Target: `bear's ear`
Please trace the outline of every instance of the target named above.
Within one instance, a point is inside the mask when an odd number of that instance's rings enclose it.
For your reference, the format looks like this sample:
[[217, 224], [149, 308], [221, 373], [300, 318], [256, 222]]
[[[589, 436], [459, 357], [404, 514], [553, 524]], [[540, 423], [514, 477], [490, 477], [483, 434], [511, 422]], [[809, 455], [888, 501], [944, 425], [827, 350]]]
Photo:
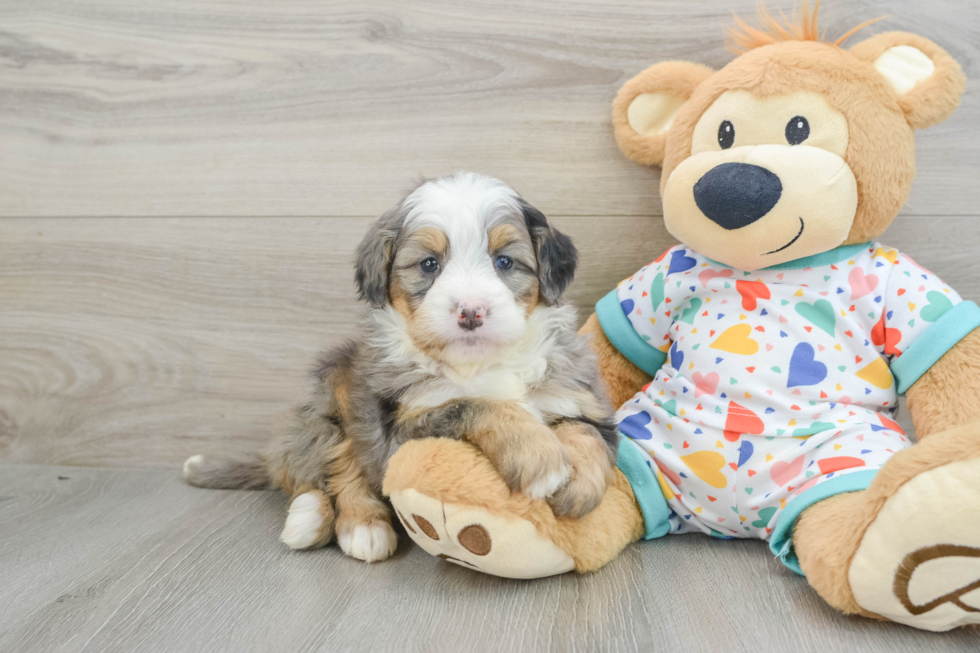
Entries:
[[915, 129], [925, 128], [939, 123], [949, 117], [958, 106], [965, 88], [966, 78], [958, 63], [944, 50], [926, 38], [905, 32], [886, 32], [872, 37], [852, 47], [850, 51], [859, 58], [872, 63], [898, 96], [898, 102], [910, 125]]
[[629, 159], [645, 165], [662, 165], [667, 134], [679, 110], [695, 91], [696, 87], [713, 74], [712, 69], [699, 64], [677, 61], [656, 63], [627, 82], [619, 91], [613, 105], [613, 118], [615, 134], [619, 147]]

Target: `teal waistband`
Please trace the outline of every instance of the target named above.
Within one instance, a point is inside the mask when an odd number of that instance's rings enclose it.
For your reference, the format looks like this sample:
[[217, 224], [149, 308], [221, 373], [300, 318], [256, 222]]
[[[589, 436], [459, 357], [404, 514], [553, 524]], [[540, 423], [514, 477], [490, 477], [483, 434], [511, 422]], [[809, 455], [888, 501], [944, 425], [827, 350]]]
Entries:
[[636, 366], [651, 376], [655, 376], [656, 372], [662, 367], [667, 358], [667, 354], [654, 347], [639, 336], [622, 310], [616, 288], [596, 303], [596, 313], [604, 334], [617, 350]]
[[633, 441], [621, 434], [619, 444], [617, 465], [630, 483], [635, 497], [643, 515], [646, 529], [643, 539], [655, 539], [666, 535], [670, 530], [669, 518], [670, 510], [655, 474], [645, 455]]

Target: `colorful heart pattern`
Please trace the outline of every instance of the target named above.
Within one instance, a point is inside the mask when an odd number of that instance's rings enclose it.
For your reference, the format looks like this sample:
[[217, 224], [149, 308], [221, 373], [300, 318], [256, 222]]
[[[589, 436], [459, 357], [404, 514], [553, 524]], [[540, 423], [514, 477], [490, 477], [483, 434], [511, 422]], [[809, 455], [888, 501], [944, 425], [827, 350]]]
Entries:
[[713, 488], [720, 489], [727, 487], [728, 482], [725, 474], [721, 471], [725, 465], [725, 459], [723, 455], [714, 451], [700, 451], [695, 453], [679, 457], [683, 464], [700, 479]]
[[736, 280], [736, 289], [742, 299], [742, 309], [749, 311], [754, 311], [758, 304], [758, 299], [765, 299], [767, 300], [771, 298], [769, 287], [761, 281], [756, 281]]
[[873, 344], [877, 347], [882, 347], [884, 355], [893, 355], [901, 353], [898, 348], [902, 338], [902, 333], [899, 329], [888, 327], [885, 320], [885, 315], [883, 312], [880, 318], [871, 331], [871, 339]]
[[952, 302], [946, 294], [935, 290], [927, 292], [926, 297], [928, 304], [922, 308], [921, 313], [922, 319], [930, 323], [939, 321], [938, 320], [953, 308]]
[[811, 304], [804, 302], [799, 302], [795, 308], [796, 312], [807, 320], [832, 336], [834, 336], [836, 320], [835, 311], [833, 305], [828, 301], [824, 299], [820, 299]]
[[655, 311], [663, 303], [665, 295], [665, 287], [664, 285], [665, 275], [661, 273], [655, 276], [649, 290], [650, 303], [651, 309]]
[[[721, 266], [682, 245], [671, 249], [619, 285], [617, 292], [622, 312], [641, 341], [666, 362], [652, 382], [619, 409], [619, 430], [641, 447], [657, 480], [633, 491], [652, 491], [668, 500], [672, 532], [702, 531], [718, 537], [769, 537], [782, 509], [797, 497], [835, 476], [877, 469], [910, 442], [894, 418], [898, 392], [890, 365], [921, 337], [932, 338], [949, 330], [948, 321], [971, 313], [946, 318], [963, 300], [950, 288], [897, 250], [877, 244], [839, 249], [823, 263], [795, 269], [790, 265], [748, 273]], [[619, 336], [607, 333], [615, 345]]]
[[712, 372], [705, 375], [699, 372], [694, 372], [692, 378], [695, 385], [694, 395], [696, 399], [704, 395], [714, 395], [720, 380], [718, 373]]
[[892, 387], [894, 380], [891, 372], [887, 364], [884, 359], [878, 357], [873, 360], [873, 362], [859, 370], [856, 374], [858, 377], [879, 388], [887, 390]]
[[780, 461], [774, 462], [770, 468], [770, 475], [771, 479], [777, 486], [781, 487], [786, 485], [798, 477], [803, 468], [805, 457], [801, 455], [788, 462]]
[[690, 300], [690, 305], [683, 309], [680, 320], [688, 324], [692, 324], [697, 314], [700, 310], [703, 302], [698, 298], [695, 297]]
[[794, 349], [790, 360], [787, 387], [812, 386], [821, 383], [827, 376], [828, 371], [826, 365], [816, 360], [813, 346], [807, 343], [798, 343]]
[[855, 300], [868, 295], [877, 288], [879, 281], [878, 275], [872, 274], [866, 274], [864, 270], [860, 267], [853, 267], [848, 275], [848, 280], [851, 290], [851, 300]]
[[765, 426], [763, 422], [758, 415], [751, 410], [732, 401], [728, 406], [728, 411], [723, 434], [726, 440], [734, 442], [738, 440], [742, 434], [759, 434], [763, 433]]
[[749, 337], [752, 332], [752, 327], [747, 324], [738, 324], [727, 329], [709, 346], [712, 348], [744, 356], [750, 356], [756, 354], [759, 350], [759, 342]]

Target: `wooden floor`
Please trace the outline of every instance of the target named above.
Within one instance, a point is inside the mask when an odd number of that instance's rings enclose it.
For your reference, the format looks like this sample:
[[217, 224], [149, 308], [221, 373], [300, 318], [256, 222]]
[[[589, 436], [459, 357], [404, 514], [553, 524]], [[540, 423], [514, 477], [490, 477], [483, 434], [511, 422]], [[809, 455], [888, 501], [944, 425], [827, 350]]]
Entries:
[[[357, 327], [350, 254], [368, 222], [395, 202], [414, 177], [470, 169], [504, 178], [577, 241], [582, 263], [569, 295], [585, 315], [600, 296], [673, 243], [662, 225], [657, 172], [628, 162], [616, 148], [610, 124], [610, 103], [620, 85], [656, 60], [689, 58], [718, 68], [730, 60], [720, 36], [733, 11], [751, 16], [756, 0], [411, 0], [0, 0], [0, 651], [496, 650], [883, 651], [979, 650], [978, 632], [935, 635], [838, 616], [755, 542], [724, 543], [694, 536], [636, 545], [600, 573], [527, 583], [488, 578], [440, 563], [405, 543], [394, 561], [366, 568], [333, 550], [293, 554], [276, 542], [285, 502], [275, 494], [205, 492], [181, 484], [178, 464], [191, 453], [256, 447], [267, 440], [304, 385], [304, 373], [317, 349], [337, 343]], [[980, 90], [971, 80], [957, 115], [918, 136], [918, 176], [905, 209], [882, 240], [911, 254], [971, 299], [980, 299], [980, 131]], [[980, 4], [971, 0], [826, 0], [820, 22], [832, 36], [879, 14], [893, 17], [867, 30], [912, 29], [943, 44], [974, 79], [980, 66]]]
[[585, 577], [570, 575], [529, 582], [488, 577], [427, 556], [405, 538], [394, 559], [369, 566], [344, 557], [336, 546], [313, 552], [292, 552], [277, 541], [286, 499], [273, 492], [205, 491], [185, 486], [176, 471], [0, 465], [0, 651], [184, 652], [231, 651], [583, 651], [786, 652], [863, 651], [909, 653], [980, 650], [980, 629], [938, 635], [858, 618], [842, 618], [822, 602], [801, 578], [779, 565], [758, 541], [719, 541], [696, 535], [671, 537], [659, 542], [637, 543], [602, 571]]

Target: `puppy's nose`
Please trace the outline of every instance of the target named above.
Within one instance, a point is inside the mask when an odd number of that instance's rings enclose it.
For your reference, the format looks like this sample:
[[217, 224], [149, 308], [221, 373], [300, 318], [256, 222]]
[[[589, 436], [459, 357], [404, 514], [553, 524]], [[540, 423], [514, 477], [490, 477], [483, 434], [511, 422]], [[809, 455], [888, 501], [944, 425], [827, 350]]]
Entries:
[[478, 304], [473, 305], [467, 304], [460, 304], [456, 306], [455, 312], [457, 319], [458, 325], [465, 330], [472, 331], [479, 327], [483, 324], [483, 320], [487, 312], [485, 306]]
[[693, 188], [695, 202], [704, 215], [725, 229], [732, 230], [748, 226], [766, 215], [780, 199], [782, 187], [779, 177], [771, 171], [757, 165], [734, 162], [730, 162], [716, 166], [703, 175]]

